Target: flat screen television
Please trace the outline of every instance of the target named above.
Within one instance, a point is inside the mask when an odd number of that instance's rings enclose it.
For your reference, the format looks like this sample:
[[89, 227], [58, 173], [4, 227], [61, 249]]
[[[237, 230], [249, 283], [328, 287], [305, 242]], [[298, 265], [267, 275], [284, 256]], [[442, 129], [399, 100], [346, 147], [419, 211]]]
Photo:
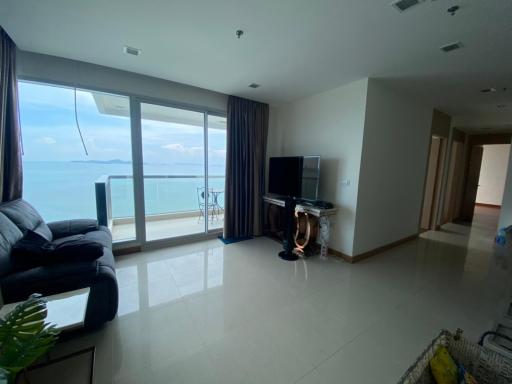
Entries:
[[271, 157], [269, 163], [269, 193], [285, 196], [289, 196], [306, 200], [318, 200], [318, 191], [320, 167], [320, 156], [295, 156], [293, 157]]

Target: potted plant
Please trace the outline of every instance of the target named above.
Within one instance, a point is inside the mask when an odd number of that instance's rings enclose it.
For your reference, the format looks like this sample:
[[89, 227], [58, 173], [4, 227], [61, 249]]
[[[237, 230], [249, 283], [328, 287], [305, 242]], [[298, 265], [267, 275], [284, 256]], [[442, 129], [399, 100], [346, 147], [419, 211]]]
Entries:
[[45, 322], [47, 314], [46, 303], [46, 299], [38, 294], [33, 294], [24, 302], [18, 305], [0, 321], [0, 384], [9, 383], [7, 384], [15, 383], [18, 374], [44, 355], [55, 345], [59, 331], [56, 330], [54, 325], [51, 325]]

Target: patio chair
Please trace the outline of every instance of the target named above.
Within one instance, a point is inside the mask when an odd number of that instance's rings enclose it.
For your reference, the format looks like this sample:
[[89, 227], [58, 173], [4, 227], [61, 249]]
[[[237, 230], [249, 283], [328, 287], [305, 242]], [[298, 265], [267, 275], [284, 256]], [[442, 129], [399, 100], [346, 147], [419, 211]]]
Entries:
[[208, 193], [205, 187], [197, 187], [198, 206], [199, 208], [200, 214], [198, 218], [198, 224], [202, 218], [206, 218], [206, 209], [209, 209], [210, 213], [210, 220], [213, 221], [215, 217], [218, 221], [218, 213], [214, 203], [213, 196], [213, 192], [212, 188], [208, 188]]

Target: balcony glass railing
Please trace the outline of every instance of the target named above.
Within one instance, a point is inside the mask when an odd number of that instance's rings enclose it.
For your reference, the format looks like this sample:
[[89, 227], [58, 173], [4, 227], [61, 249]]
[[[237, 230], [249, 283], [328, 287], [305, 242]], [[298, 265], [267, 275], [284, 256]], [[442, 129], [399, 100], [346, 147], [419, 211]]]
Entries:
[[[146, 175], [144, 179], [144, 195], [146, 220], [158, 219], [159, 217], [170, 219], [175, 216], [187, 216], [199, 218], [200, 214], [200, 188], [204, 188], [205, 177], [198, 175]], [[116, 223], [125, 223], [134, 222], [133, 176], [128, 175], [104, 175], [95, 182], [96, 194], [96, 203], [97, 215], [99, 223], [112, 229]], [[224, 176], [208, 176], [208, 188], [217, 192], [216, 197], [217, 208], [224, 209]]]

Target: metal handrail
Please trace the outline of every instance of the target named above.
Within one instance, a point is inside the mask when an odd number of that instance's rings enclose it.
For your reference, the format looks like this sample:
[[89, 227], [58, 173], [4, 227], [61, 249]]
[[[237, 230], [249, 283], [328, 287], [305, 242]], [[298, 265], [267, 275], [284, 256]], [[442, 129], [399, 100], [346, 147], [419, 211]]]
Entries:
[[[164, 179], [170, 179], [187, 178], [196, 179], [205, 178], [205, 176], [203, 175], [144, 175], [144, 178], [153, 179], [161, 178]], [[109, 175], [105, 177], [107, 177], [111, 179], [122, 179], [133, 178], [133, 175]], [[212, 176], [208, 176], [208, 178], [225, 178], [225, 176], [219, 175], [210, 175]], [[104, 179], [103, 178], [106, 176], [102, 176], [97, 182]]]

